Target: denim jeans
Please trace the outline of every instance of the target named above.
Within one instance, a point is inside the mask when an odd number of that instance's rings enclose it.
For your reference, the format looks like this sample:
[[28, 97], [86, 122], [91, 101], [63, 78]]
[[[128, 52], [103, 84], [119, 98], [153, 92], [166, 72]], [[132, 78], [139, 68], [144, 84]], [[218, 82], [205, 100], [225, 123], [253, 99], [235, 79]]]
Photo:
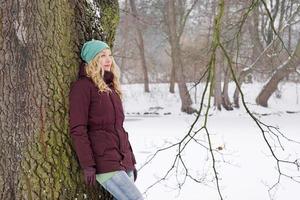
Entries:
[[125, 171], [117, 171], [117, 173], [113, 175], [110, 179], [101, 184], [104, 188], [114, 196], [114, 200], [142, 200], [144, 199], [141, 193], [135, 185], [134, 182], [134, 178], [133, 171], [130, 171], [126, 173]]

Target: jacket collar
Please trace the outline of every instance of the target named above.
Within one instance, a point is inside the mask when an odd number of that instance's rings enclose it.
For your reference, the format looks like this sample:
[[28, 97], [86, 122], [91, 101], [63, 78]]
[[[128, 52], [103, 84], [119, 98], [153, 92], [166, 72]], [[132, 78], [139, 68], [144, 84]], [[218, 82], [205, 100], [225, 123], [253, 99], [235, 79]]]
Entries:
[[104, 71], [104, 75], [103, 78], [106, 84], [110, 86], [114, 83], [113, 82], [114, 74], [110, 71]]

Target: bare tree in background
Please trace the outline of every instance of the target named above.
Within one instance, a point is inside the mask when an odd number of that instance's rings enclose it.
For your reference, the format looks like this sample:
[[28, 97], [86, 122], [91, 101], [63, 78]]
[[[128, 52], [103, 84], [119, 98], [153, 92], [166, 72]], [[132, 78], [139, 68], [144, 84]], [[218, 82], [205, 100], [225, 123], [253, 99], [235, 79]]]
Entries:
[[260, 92], [256, 99], [256, 103], [262, 106], [267, 107], [268, 105], [268, 101], [271, 95], [274, 93], [278, 86], [279, 82], [288, 77], [288, 75], [292, 73], [297, 71], [297, 67], [299, 67], [300, 65], [300, 39], [299, 39], [295, 50], [292, 56], [287, 58], [287, 59], [282, 65], [277, 68], [271, 78]]
[[[71, 146], [68, 128], [68, 96], [70, 84], [77, 76], [80, 48], [85, 41], [93, 38], [106, 40], [111, 46], [114, 39], [115, 29], [119, 19], [118, 0], [88, 1], [68, 1], [50, 0], [33, 2], [28, 0], [22, 1], [1, 1], [0, 14], [0, 114], [0, 200], [15, 200], [24, 199], [35, 200], [60, 199], [64, 200], [71, 199], [110, 199], [110, 195], [99, 187], [94, 189], [86, 187], [83, 181], [81, 171]], [[96, 14], [101, 12], [101, 18]]]
[[[245, 97], [238, 80], [235, 67], [237, 59], [231, 55], [231, 48], [226, 47], [227, 41], [221, 35], [222, 27], [222, 23], [225, 13], [225, 0], [217, 0], [217, 11], [214, 17], [214, 22], [211, 45], [207, 69], [204, 75], [206, 79], [197, 115], [186, 134], [178, 141], [167, 145], [155, 151], [149, 158], [141, 168], [152, 162], [157, 155], [164, 151], [168, 151], [175, 148], [175, 155], [165, 173], [146, 189], [146, 192], [159, 183], [166, 180], [171, 176], [176, 177], [176, 183], [179, 191], [188, 179], [200, 184], [203, 183], [202, 177], [197, 174], [193, 175], [193, 166], [186, 162], [184, 156], [188, 145], [195, 144], [207, 151], [207, 160], [212, 169], [203, 175], [209, 174], [209, 181], [215, 185], [220, 199], [224, 200], [221, 184], [221, 179], [218, 167], [220, 161], [226, 162], [222, 156], [222, 147], [215, 147], [209, 127], [209, 113], [212, 94], [214, 90], [215, 74], [219, 72], [216, 68], [217, 55], [221, 54], [226, 62], [230, 74], [241, 96], [241, 102], [248, 115], [259, 130], [260, 139], [264, 142], [272, 159], [274, 167], [277, 171], [276, 179], [272, 185], [268, 187], [269, 196], [283, 180], [298, 183], [300, 184], [299, 170], [300, 166], [300, 159], [298, 154], [293, 152], [285, 152], [285, 147], [283, 141], [294, 143], [300, 146], [300, 142], [290, 139], [276, 127], [264, 123], [262, 119], [258, 118], [249, 110]], [[252, 10], [258, 6], [257, 1], [252, 1], [245, 7], [245, 11], [238, 18], [242, 20], [238, 24], [237, 33], [233, 34], [233, 38], [239, 46], [237, 48], [235, 54], [239, 57], [239, 53], [241, 30], [245, 22]], [[278, 74], [282, 74], [288, 73], [291, 68], [295, 70], [294, 66], [299, 66], [299, 60], [296, 55], [300, 53], [300, 46], [298, 42], [294, 53], [288, 61], [281, 67], [286, 68]], [[205, 139], [199, 137], [201, 136], [205, 135]], [[213, 175], [213, 181], [210, 179]], [[294, 153], [292, 157], [290, 153]], [[183, 173], [184, 178], [181, 177]], [[293, 171], [289, 169], [294, 169]]]
[[[241, 70], [238, 80], [240, 87], [247, 77], [255, 75], [259, 75], [258, 81], [265, 79], [267, 80], [274, 75], [278, 76], [278, 73], [287, 73], [279, 69], [284, 65], [285, 61], [291, 57], [291, 27], [298, 23], [297, 16], [300, 12], [300, 5], [293, 1], [274, 1], [270, 4], [271, 10], [263, 0], [255, 2], [256, 6], [254, 9], [252, 15], [248, 24], [249, 28], [249, 35], [251, 39], [252, 46], [251, 61], [245, 68]], [[267, 101], [276, 89], [279, 82], [278, 81], [274, 89], [274, 90], [268, 87], [264, 87], [257, 98], [257, 103], [264, 106], [267, 106]], [[235, 107], [239, 107], [239, 93], [237, 87], [234, 93], [234, 101]], [[288, 77], [289, 74], [296, 71], [295, 65], [293, 70], [291, 71], [282, 78], [280, 78], [280, 81]], [[287, 45], [282, 41], [285, 36], [288, 40]], [[259, 9], [265, 11], [260, 13]], [[274, 21], [278, 22], [276, 26]], [[267, 89], [270, 92], [266, 92]], [[286, 33], [287, 28], [288, 32]]]
[[[126, 58], [128, 46], [129, 38], [129, 14], [128, 14], [130, 11], [129, 7], [128, 0], [125, 0], [125, 9], [124, 7], [125, 16], [123, 17], [124, 23], [124, 29], [123, 27], [124, 33], [124, 37], [122, 37], [123, 41], [122, 41], [121, 54], [120, 52], [121, 56], [120, 69], [123, 72], [126, 65], [127, 58]], [[123, 79], [124, 73], [121, 73], [121, 77], [120, 78], [122, 83]]]
[[[183, 74], [177, 76], [183, 78], [184, 84], [180, 84], [179, 92], [183, 105], [191, 103], [191, 98], [187, 97], [183, 99], [184, 94], [188, 94], [185, 83], [194, 81], [194, 85], [198, 82], [202, 82], [206, 72], [207, 64], [207, 54], [211, 48], [208, 45], [212, 39], [213, 17], [216, 11], [217, 1], [213, 0], [205, 0], [194, 5], [194, 1], [184, 1], [174, 0], [174, 10], [168, 13], [168, 1], [143, 1], [135, 2], [141, 10], [142, 15], [138, 16], [139, 21], [143, 21], [143, 26], [142, 33], [144, 37], [144, 43], [148, 44], [147, 49], [148, 53], [147, 57], [149, 61], [149, 75], [154, 81], [159, 82], [170, 79], [170, 92], [173, 93], [175, 84], [175, 72]], [[254, 80], [259, 82], [266, 81], [273, 75], [277, 67], [281, 65], [292, 52], [295, 48], [295, 28], [298, 22], [299, 4], [295, 1], [280, 1], [272, 0], [268, 5], [270, 8], [270, 16], [264, 7], [263, 1], [259, 0], [253, 1], [256, 6], [248, 10], [244, 8], [251, 2], [232, 0], [226, 2], [221, 34], [224, 44], [231, 58], [234, 62], [234, 69], [238, 75], [238, 80], [241, 87], [243, 83], [250, 83]], [[213, 83], [214, 87], [213, 95], [214, 99], [214, 106], [218, 109], [232, 110], [233, 108], [230, 97], [229, 85], [232, 81], [227, 62], [221, 54], [219, 56], [217, 49], [216, 69], [215, 78]], [[137, 72], [143, 74], [135, 60], [140, 60], [135, 57], [140, 52], [133, 49], [131, 43], [126, 49], [131, 52], [127, 60], [126, 73], [128, 80], [137, 81], [143, 81], [133, 75]], [[170, 32], [170, 16], [167, 15], [173, 12], [175, 16], [175, 26], [176, 34]], [[239, 107], [239, 92], [237, 87], [233, 96], [234, 107]], [[165, 50], [166, 54], [161, 54], [161, 61], [157, 56], [153, 49], [148, 46], [157, 47], [157, 51], [161, 52]], [[132, 32], [129, 41], [139, 37], [137, 33]], [[175, 64], [173, 56], [179, 53], [180, 55]], [[282, 80], [294, 77], [295, 73], [291, 73]], [[284, 46], [279, 38], [283, 38], [287, 42]], [[171, 56], [171, 65], [169, 65], [169, 61], [165, 55]], [[195, 58], [194, 53], [190, 54], [194, 50], [198, 52], [198, 56]], [[233, 39], [237, 37], [241, 39], [239, 44]], [[134, 18], [129, 22], [135, 24]], [[171, 70], [171, 75], [165, 72]], [[151, 46], [149, 41], [149, 37], [151, 41]], [[157, 41], [153, 38], [159, 38]], [[237, 49], [238, 53], [234, 53]], [[280, 35], [277, 35], [274, 30]], [[153, 63], [153, 58], [156, 59]]]
[[168, 41], [169, 41], [171, 48], [171, 52], [172, 68], [170, 80], [170, 92], [174, 94], [174, 86], [175, 80], [178, 84], [179, 92], [181, 100], [181, 111], [188, 113], [192, 113], [196, 110], [191, 107], [192, 101], [186, 85], [184, 74], [184, 68], [181, 57], [182, 55], [180, 41], [181, 36], [184, 30], [185, 24], [188, 17], [190, 13], [198, 1], [196, 0], [193, 2], [191, 8], [186, 10], [184, 5], [185, 3], [181, 0], [175, 1], [169, 0], [165, 2], [165, 20], [167, 28]]
[[143, 37], [141, 24], [140, 24], [138, 12], [136, 8], [135, 0], [128, 0], [130, 1], [131, 11], [133, 16], [138, 38], [137, 44], [138, 44], [141, 61], [144, 77], [144, 91], [146, 92], [150, 92], [149, 87], [149, 83], [148, 72], [146, 62], [145, 52], [144, 41]]
[[[228, 87], [231, 77], [227, 63], [225, 58], [221, 51], [216, 51], [217, 60], [216, 58], [215, 76], [213, 84], [214, 84], [214, 90], [213, 94], [214, 98], [214, 106], [220, 111], [222, 107], [228, 110], [233, 110], [231, 101], [230, 100], [228, 91]], [[230, 49], [230, 52], [233, 52], [234, 46], [232, 39], [232, 33], [236, 28], [232, 28], [232, 24], [237, 23], [233, 20], [237, 14], [232, 14], [230, 9], [235, 8], [238, 10], [244, 6], [245, 2], [236, 3], [238, 2], [229, 2], [224, 5], [224, 20], [222, 24], [222, 30], [221, 35], [222, 39], [226, 41], [225, 45], [226, 45], [227, 49]], [[217, 6], [217, 2], [212, 2], [213, 11]], [[223, 83], [223, 88], [222, 86]]]
[[[269, 30], [267, 36], [267, 45], [271, 44], [273, 41], [276, 51], [276, 57], [280, 57], [282, 61], [285, 56], [285, 61], [278, 64], [276, 63], [274, 64], [275, 70], [274, 70], [270, 80], [266, 84], [260, 92], [256, 99], [256, 103], [262, 106], [267, 107], [268, 105], [268, 101], [270, 97], [277, 89], [279, 82], [286, 78], [293, 72], [297, 72], [297, 69], [300, 65], [300, 39], [298, 39], [296, 47], [292, 55], [290, 55], [290, 42], [288, 42], [289, 46], [287, 46], [281, 38], [282, 34], [277, 30], [282, 30], [284, 25], [283, 23], [287, 10], [286, 1], [276, 2], [274, 8], [271, 6], [272, 11], [269, 10], [266, 1], [262, 0], [262, 3], [267, 12], [269, 19], [270, 17], [269, 24]], [[279, 21], [278, 28], [275, 27], [275, 20], [279, 12]], [[296, 9], [297, 15], [300, 11], [300, 5], [298, 5], [298, 9]], [[275, 40], [275, 34], [279, 39]], [[282, 50], [284, 55], [280, 56], [280, 55]], [[290, 2], [292, 7], [294, 2]], [[294, 18], [291, 15], [287, 15], [288, 16]], [[278, 49], [283, 49], [280, 51], [276, 50]], [[289, 34], [289, 39], [291, 39]]]

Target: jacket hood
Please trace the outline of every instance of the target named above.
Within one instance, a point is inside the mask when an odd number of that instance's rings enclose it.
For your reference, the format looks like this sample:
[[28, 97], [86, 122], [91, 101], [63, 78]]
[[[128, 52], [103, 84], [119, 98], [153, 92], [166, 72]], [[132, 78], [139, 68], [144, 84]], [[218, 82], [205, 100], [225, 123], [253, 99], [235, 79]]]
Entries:
[[84, 67], [85, 69], [85, 64], [86, 63], [82, 62], [79, 67], [78, 75], [78, 79], [82, 77], [86, 77], [86, 73]]

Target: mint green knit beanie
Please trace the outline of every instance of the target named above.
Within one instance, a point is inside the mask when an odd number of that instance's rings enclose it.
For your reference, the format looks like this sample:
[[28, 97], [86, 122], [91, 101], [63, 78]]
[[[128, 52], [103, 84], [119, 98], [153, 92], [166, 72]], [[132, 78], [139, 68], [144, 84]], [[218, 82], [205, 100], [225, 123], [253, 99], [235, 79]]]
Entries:
[[109, 46], [105, 42], [98, 40], [96, 40], [92, 39], [92, 40], [85, 42], [81, 50], [81, 58], [87, 63], [88, 63], [95, 58], [96, 55], [103, 50], [108, 48], [109, 50]]

